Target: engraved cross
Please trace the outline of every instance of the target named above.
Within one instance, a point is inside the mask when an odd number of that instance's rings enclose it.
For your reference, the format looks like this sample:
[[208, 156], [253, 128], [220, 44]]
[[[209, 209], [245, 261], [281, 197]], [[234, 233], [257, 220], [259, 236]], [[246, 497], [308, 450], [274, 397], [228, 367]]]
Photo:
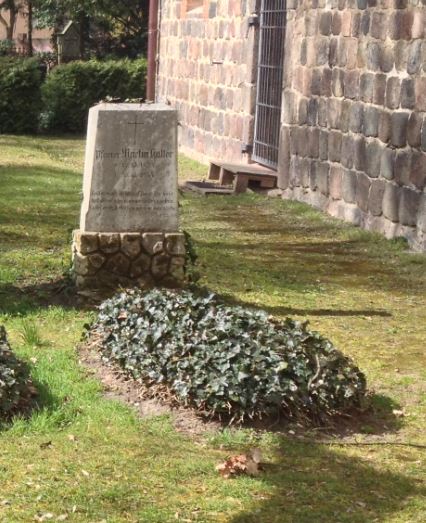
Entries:
[[144, 123], [142, 122], [138, 122], [138, 120], [137, 115], [134, 122], [128, 122], [128, 125], [134, 125], [134, 144], [136, 144], [137, 126], [140, 125], [144, 125]]

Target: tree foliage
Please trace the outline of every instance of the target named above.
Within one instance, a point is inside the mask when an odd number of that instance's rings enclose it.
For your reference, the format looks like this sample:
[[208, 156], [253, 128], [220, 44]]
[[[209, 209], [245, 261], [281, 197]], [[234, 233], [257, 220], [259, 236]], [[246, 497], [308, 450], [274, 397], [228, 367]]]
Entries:
[[57, 29], [61, 28], [68, 19], [79, 23], [84, 45], [94, 54], [99, 55], [111, 53], [119, 55], [131, 55], [136, 56], [145, 50], [145, 44], [147, 28], [149, 0], [38, 0], [34, 0], [34, 10], [39, 27], [51, 27]]

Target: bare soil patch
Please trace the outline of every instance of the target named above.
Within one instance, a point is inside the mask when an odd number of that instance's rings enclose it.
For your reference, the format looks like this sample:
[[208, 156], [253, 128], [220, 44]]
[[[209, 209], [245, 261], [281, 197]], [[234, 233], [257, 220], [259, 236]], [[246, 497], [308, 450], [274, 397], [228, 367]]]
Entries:
[[217, 431], [222, 425], [218, 422], [206, 419], [191, 409], [175, 406], [169, 398], [161, 399], [153, 398], [153, 394], [145, 384], [126, 375], [119, 367], [110, 365], [103, 361], [96, 340], [90, 340], [78, 346], [79, 359], [81, 364], [87, 369], [90, 374], [100, 380], [103, 386], [105, 397], [121, 402], [132, 407], [141, 418], [168, 415], [172, 418], [175, 429], [180, 432], [192, 436], [201, 436], [206, 433]]

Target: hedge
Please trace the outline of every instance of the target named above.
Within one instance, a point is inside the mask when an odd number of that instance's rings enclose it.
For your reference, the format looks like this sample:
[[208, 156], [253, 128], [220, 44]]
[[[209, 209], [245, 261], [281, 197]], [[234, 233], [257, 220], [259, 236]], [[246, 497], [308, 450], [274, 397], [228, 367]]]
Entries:
[[37, 59], [20, 58], [0, 57], [0, 133], [31, 133], [37, 130], [39, 113], [41, 108], [41, 94], [42, 74]]
[[93, 60], [86, 62], [78, 61], [56, 67], [48, 76], [42, 88], [43, 104], [43, 112], [41, 118], [41, 125], [44, 130], [66, 132], [84, 132], [86, 127], [88, 111], [94, 104], [107, 97], [119, 98], [123, 100], [130, 98], [141, 98], [145, 96], [146, 73], [146, 62], [143, 58], [135, 61], [126, 60], [101, 62]]

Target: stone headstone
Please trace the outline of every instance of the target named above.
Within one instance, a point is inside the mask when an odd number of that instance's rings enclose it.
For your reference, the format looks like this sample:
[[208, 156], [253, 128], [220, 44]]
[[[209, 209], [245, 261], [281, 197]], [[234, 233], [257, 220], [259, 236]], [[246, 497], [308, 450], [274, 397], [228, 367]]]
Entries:
[[98, 287], [110, 284], [143, 284], [160, 281], [180, 282], [184, 279], [185, 249], [184, 235], [179, 232], [177, 166], [177, 111], [164, 104], [102, 103], [90, 109], [88, 125], [80, 229], [74, 233], [73, 253], [76, 282], [79, 287]]
[[83, 190], [84, 194], [80, 225], [81, 231], [113, 232], [154, 231], [176, 231], [178, 227], [177, 148], [177, 112], [165, 104], [114, 104], [104, 103], [90, 109], [89, 118]]

